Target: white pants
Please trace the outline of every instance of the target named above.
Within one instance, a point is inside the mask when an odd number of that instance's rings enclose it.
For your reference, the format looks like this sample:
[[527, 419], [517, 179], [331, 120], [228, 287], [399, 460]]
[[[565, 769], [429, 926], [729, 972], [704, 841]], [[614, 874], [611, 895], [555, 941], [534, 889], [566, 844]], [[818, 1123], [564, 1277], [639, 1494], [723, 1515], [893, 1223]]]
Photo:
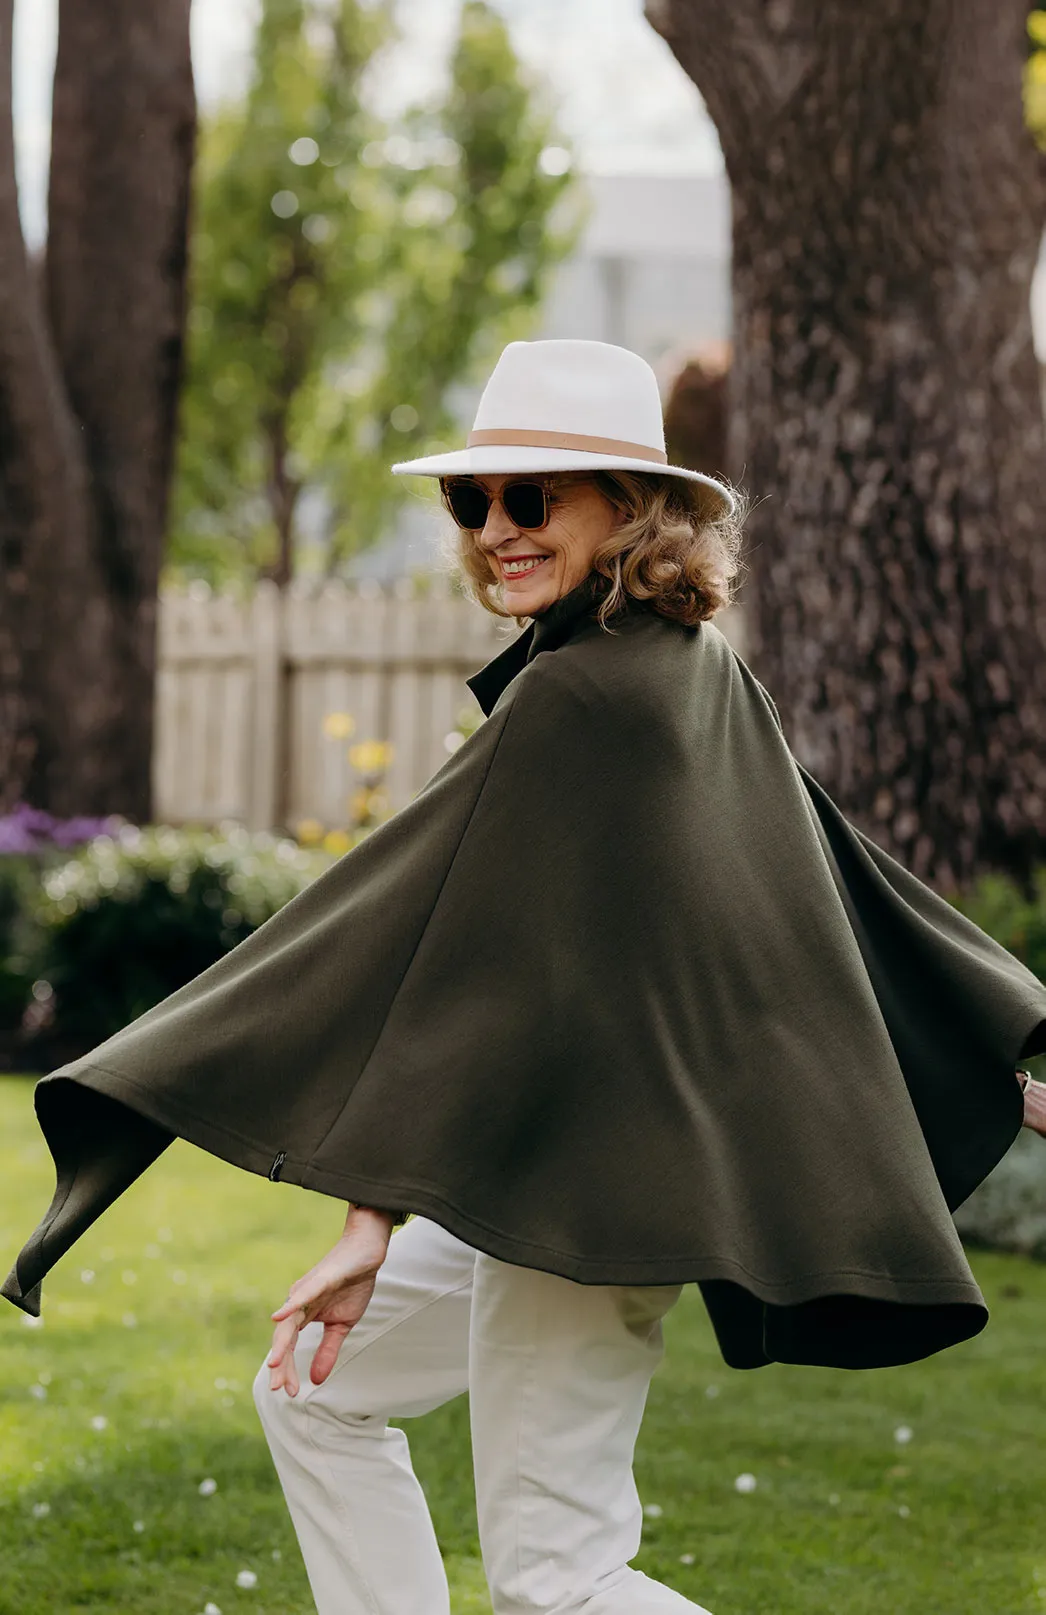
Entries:
[[317, 1322], [302, 1329], [295, 1355], [301, 1387], [296, 1398], [271, 1390], [264, 1362], [255, 1381], [254, 1396], [299, 1541], [319, 1615], [449, 1615], [448, 1585], [428, 1507], [411, 1464], [407, 1436], [387, 1420], [421, 1415], [468, 1390], [480, 1546], [495, 1615], [706, 1615], [700, 1606], [628, 1566], [641, 1544], [642, 1510], [632, 1474], [633, 1453], [652, 1374], [663, 1354], [661, 1319], [678, 1298], [682, 1286], [595, 1287], [496, 1260], [457, 1239], [432, 1220], [417, 1216], [393, 1234], [367, 1311], [348, 1335], [328, 1381], [313, 1386], [308, 1369], [323, 1329]]

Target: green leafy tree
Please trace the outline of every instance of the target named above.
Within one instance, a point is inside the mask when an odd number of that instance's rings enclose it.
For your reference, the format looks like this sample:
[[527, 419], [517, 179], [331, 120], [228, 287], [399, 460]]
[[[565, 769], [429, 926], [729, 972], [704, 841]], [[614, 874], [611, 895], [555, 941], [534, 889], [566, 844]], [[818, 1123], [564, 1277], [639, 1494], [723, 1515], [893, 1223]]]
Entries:
[[[483, 0], [465, 0], [445, 96], [388, 124], [368, 106], [365, 75], [393, 34], [387, 9], [354, 1], [264, 0], [252, 80], [242, 103], [224, 108], [204, 127], [199, 167], [189, 350], [170, 562], [173, 570], [217, 582], [265, 574], [284, 585], [303, 561], [332, 573], [346, 556], [380, 539], [404, 491], [388, 464], [440, 446], [451, 433], [451, 392], [506, 340], [527, 332], [552, 269], [571, 245], [576, 226], [556, 207], [570, 183], [568, 155], [556, 139], [550, 116], [523, 78], [503, 22]], [[299, 517], [306, 497], [319, 517], [320, 543], [305, 556]]]

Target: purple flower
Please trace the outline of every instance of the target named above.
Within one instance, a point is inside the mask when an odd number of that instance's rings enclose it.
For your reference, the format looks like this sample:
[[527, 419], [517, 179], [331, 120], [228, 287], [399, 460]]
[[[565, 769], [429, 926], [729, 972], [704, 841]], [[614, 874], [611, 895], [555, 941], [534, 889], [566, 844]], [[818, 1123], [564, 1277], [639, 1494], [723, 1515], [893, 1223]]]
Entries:
[[24, 803], [19, 803], [6, 815], [0, 816], [0, 853], [27, 854], [54, 848], [68, 849], [89, 841], [99, 835], [115, 835], [124, 821], [117, 816], [98, 817], [78, 816], [62, 819]]

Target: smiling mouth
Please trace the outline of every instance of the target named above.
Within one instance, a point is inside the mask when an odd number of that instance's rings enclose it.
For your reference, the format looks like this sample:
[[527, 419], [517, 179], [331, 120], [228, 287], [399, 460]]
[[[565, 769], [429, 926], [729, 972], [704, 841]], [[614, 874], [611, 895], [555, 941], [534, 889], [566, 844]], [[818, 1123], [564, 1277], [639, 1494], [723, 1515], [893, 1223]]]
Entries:
[[547, 555], [535, 556], [517, 556], [498, 559], [503, 575], [506, 579], [513, 579], [529, 575], [551, 557]]

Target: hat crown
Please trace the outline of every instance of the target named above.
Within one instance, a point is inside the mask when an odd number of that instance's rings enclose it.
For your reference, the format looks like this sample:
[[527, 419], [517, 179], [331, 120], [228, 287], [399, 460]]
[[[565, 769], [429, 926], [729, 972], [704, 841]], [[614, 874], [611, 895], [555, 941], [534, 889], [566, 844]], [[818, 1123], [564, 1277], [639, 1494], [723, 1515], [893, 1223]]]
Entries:
[[546, 339], [531, 342], [517, 341], [507, 344], [482, 394], [474, 422], [473, 432], [525, 432], [605, 439], [643, 445], [664, 455], [665, 437], [659, 389], [654, 371], [642, 357], [628, 349], [598, 341], [577, 339]]

